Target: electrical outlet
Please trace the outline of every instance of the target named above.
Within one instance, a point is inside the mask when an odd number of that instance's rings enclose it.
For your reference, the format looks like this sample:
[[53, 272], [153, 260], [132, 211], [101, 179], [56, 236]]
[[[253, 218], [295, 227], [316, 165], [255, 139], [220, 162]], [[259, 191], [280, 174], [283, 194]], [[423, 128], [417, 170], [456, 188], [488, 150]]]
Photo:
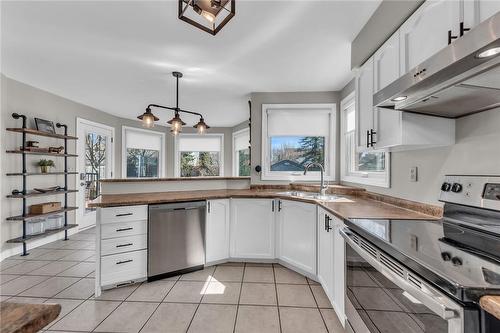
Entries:
[[417, 182], [418, 180], [418, 170], [416, 166], [415, 167], [411, 167], [410, 170], [410, 181], [413, 182]]

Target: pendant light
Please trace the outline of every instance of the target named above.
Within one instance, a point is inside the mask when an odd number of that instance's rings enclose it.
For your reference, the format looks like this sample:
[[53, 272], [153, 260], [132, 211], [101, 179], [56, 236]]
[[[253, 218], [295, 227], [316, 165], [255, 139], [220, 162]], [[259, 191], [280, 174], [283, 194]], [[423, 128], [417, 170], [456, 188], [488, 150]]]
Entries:
[[215, 36], [235, 15], [235, 0], [178, 0], [178, 18], [194, 26]]
[[142, 120], [142, 123], [143, 127], [147, 128], [151, 128], [154, 127], [154, 122], [159, 120], [159, 118], [158, 118], [152, 114], [151, 109], [148, 107], [147, 106], [145, 113], [144, 113], [136, 118]]
[[202, 114], [195, 112], [184, 110], [179, 107], [179, 78], [182, 78], [183, 74], [179, 72], [173, 72], [172, 74], [176, 79], [176, 107], [169, 107], [156, 104], [149, 104], [143, 114], [137, 117], [138, 119], [142, 120], [143, 126], [147, 128], [150, 128], [154, 126], [154, 122], [160, 119], [154, 115], [151, 110], [152, 107], [160, 108], [174, 111], [174, 117], [166, 123], [170, 124], [171, 130], [170, 129], [171, 134], [175, 136], [182, 132], [182, 127], [187, 124], [180, 118], [180, 113], [185, 113], [195, 115], [200, 117], [199, 122], [192, 127], [197, 129], [198, 134], [204, 134], [206, 130], [210, 128], [205, 122]]

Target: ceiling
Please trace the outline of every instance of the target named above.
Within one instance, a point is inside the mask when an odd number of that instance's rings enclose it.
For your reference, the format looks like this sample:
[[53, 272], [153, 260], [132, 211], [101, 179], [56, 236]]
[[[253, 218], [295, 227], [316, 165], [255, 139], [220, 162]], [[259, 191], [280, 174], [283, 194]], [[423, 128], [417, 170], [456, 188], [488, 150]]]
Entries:
[[[233, 126], [248, 118], [247, 101], [251, 92], [306, 91], [339, 91], [351, 79], [350, 66], [350, 43], [378, 6], [380, 0], [358, 1], [236, 1], [236, 15], [217, 36], [212, 36], [177, 19], [177, 1], [130, 1], [2, 2], [1, 24], [2, 72], [8, 77], [120, 117], [135, 118], [150, 103], [173, 105], [175, 101], [175, 82], [170, 72], [179, 70], [185, 74], [180, 83], [180, 107], [203, 113], [208, 124], [212, 126]], [[170, 115], [157, 110], [157, 114], [164, 122]]]

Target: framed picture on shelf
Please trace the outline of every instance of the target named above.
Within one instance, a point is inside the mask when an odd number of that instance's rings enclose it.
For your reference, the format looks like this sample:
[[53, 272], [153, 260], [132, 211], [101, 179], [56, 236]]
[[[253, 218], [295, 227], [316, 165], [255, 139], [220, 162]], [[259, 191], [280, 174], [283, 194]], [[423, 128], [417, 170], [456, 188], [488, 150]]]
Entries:
[[37, 130], [40, 131], [49, 133], [54, 134], [56, 134], [55, 129], [54, 123], [51, 121], [38, 118], [34, 118]]

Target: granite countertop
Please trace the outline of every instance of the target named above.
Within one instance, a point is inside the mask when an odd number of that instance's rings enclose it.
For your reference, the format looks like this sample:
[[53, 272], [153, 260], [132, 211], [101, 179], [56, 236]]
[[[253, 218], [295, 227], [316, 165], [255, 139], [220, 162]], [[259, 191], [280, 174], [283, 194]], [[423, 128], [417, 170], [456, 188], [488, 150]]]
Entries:
[[500, 296], [488, 296], [490, 295], [481, 297], [480, 301], [480, 305], [482, 309], [486, 311], [500, 320]]
[[2, 302], [0, 305], [0, 332], [5, 333], [20, 333], [37, 332], [57, 318], [61, 310], [61, 306], [58, 304], [24, 304], [18, 303]]
[[418, 211], [408, 209], [360, 195], [341, 195], [338, 200], [331, 202], [296, 197], [280, 194], [284, 189], [248, 189], [244, 190], [214, 190], [159, 192], [153, 193], [115, 194], [103, 195], [101, 196], [88, 205], [91, 207], [110, 207], [134, 205], [140, 205], [164, 203], [229, 198], [277, 198], [318, 204], [334, 215], [342, 219], [355, 218], [392, 219], [404, 219], [421, 220], [438, 219], [438, 217], [422, 213]]
[[136, 182], [153, 182], [176, 181], [192, 181], [215, 180], [250, 180], [250, 177], [231, 177], [209, 176], [204, 177], [177, 177], [155, 178], [119, 178], [105, 179], [101, 179], [100, 182], [105, 183], [121, 183], [121, 182], [125, 183]]

